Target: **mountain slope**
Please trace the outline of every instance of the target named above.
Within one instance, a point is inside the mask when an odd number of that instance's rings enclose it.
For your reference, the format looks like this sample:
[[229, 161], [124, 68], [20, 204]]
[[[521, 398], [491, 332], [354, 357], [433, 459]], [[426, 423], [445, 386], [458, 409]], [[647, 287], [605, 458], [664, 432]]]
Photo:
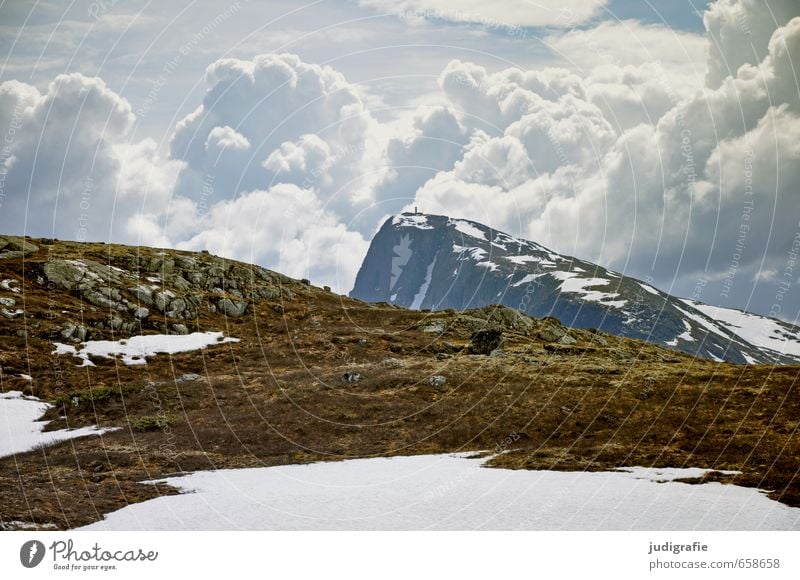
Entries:
[[[799, 367], [725, 364], [693, 357], [640, 341], [596, 331], [565, 328], [552, 319], [534, 319], [502, 305], [462, 311], [423, 312], [348, 298], [262, 268], [200, 252], [0, 236], [0, 410], [0, 432], [3, 428], [5, 403], [22, 397], [42, 404], [51, 440], [68, 429], [98, 429], [93, 435], [0, 457], [0, 530], [72, 528], [99, 520], [106, 512], [177, 490], [164, 484], [141, 485], [183, 472], [294, 464], [351, 458], [494, 450], [492, 465], [520, 469], [583, 470], [601, 471], [634, 466], [669, 467], [688, 466], [742, 472], [724, 480], [770, 490], [770, 498], [800, 506], [800, 486], [796, 478], [800, 439], [796, 437], [800, 400], [797, 396]], [[448, 260], [443, 256], [422, 266], [418, 286], [403, 291], [422, 305], [437, 285], [436, 270]]]
[[442, 216], [405, 213], [387, 220], [373, 240], [350, 296], [372, 302], [387, 302], [415, 309], [464, 309], [499, 303], [537, 317], [554, 316], [567, 326], [578, 328], [596, 328], [616, 335], [640, 339], [706, 358], [738, 363], [792, 363], [800, 360], [800, 328], [780, 321], [736, 310], [713, 307], [697, 302], [676, 298], [638, 280], [610, 271], [595, 264], [555, 253], [536, 243], [516, 238], [475, 222]]

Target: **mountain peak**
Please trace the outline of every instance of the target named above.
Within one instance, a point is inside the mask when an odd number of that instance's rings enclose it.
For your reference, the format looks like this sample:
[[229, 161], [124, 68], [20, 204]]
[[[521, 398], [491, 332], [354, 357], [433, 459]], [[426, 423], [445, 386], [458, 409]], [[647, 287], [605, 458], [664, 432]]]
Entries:
[[622, 275], [587, 261], [559, 254], [535, 242], [516, 237], [472, 220], [415, 212], [404, 212], [388, 218], [374, 238], [356, 279], [351, 297], [373, 302], [387, 302], [414, 309], [467, 309], [502, 303], [534, 317], [555, 316], [568, 326], [576, 328], [595, 328], [624, 337], [640, 339], [706, 358], [740, 363], [800, 361], [800, 328], [780, 321], [736, 310], [714, 307], [677, 298], [660, 291], [644, 281]]

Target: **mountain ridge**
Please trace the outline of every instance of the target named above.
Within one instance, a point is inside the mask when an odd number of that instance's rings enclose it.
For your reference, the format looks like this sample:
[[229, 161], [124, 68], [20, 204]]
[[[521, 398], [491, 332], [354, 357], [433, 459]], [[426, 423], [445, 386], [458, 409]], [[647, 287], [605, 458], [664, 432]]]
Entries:
[[662, 346], [710, 359], [738, 363], [790, 364], [800, 362], [800, 328], [782, 321], [738, 310], [713, 306], [669, 295], [640, 280], [614, 272], [591, 262], [559, 254], [535, 242], [517, 238], [474, 221], [437, 215], [405, 213], [388, 218], [376, 234], [358, 273], [350, 296], [372, 302], [384, 301], [414, 309], [467, 309], [496, 303], [511, 307], [536, 317], [554, 316], [568, 327], [595, 328], [617, 335], [645, 340]]

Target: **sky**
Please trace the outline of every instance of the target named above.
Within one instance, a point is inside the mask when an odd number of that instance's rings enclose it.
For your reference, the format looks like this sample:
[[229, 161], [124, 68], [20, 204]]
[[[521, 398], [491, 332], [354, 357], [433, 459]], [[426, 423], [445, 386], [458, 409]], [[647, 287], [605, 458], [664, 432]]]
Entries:
[[206, 250], [349, 291], [373, 234], [387, 216], [411, 208], [470, 219], [647, 281], [678, 296], [796, 321], [800, 312], [800, 73], [800, 4], [795, 0], [494, 0], [374, 0], [145, 2], [132, 0], [0, 2], [0, 230], [4, 233]]

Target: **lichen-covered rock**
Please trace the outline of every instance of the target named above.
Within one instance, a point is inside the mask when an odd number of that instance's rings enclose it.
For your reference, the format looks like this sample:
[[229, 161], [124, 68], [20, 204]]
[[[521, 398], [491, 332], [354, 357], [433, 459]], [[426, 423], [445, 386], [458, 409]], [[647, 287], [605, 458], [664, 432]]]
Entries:
[[14, 236], [2, 236], [0, 239], [0, 259], [12, 259], [21, 258], [29, 254], [39, 250], [38, 246], [27, 241], [23, 238]]
[[142, 320], [148, 317], [150, 313], [148, 309], [144, 307], [136, 307], [133, 312], [133, 316], [137, 319]]
[[46, 279], [50, 282], [65, 289], [70, 290], [74, 289], [84, 277], [84, 270], [76, 265], [74, 261], [59, 260], [55, 260], [46, 263], [43, 269]]
[[471, 354], [480, 355], [489, 355], [503, 344], [503, 332], [498, 329], [487, 329], [477, 331], [471, 336], [471, 340], [469, 350]]
[[189, 331], [185, 324], [173, 324], [172, 327], [173, 333], [176, 334], [181, 335], [185, 335], [189, 334]]
[[153, 290], [148, 286], [144, 285], [140, 285], [136, 287], [131, 289], [131, 291], [138, 300], [144, 304], [151, 307], [154, 303], [153, 296]]
[[551, 318], [544, 318], [541, 326], [537, 332], [537, 338], [545, 342], [556, 342], [564, 336], [567, 332], [566, 330], [558, 321]]
[[491, 305], [485, 307], [469, 311], [468, 313], [471, 317], [482, 319], [489, 323], [493, 326], [526, 334], [531, 331], [535, 321], [529, 317], [512, 308], [501, 305]]
[[446, 378], [441, 375], [433, 375], [427, 379], [427, 384], [433, 387], [439, 388], [446, 384]]
[[217, 303], [217, 307], [228, 316], [234, 317], [238, 317], [243, 315], [247, 309], [248, 303], [244, 301], [234, 300], [227, 298], [222, 298]]
[[161, 312], [165, 312], [172, 299], [176, 297], [176, 296], [172, 291], [168, 290], [161, 290], [154, 294], [153, 302], [156, 309]]

